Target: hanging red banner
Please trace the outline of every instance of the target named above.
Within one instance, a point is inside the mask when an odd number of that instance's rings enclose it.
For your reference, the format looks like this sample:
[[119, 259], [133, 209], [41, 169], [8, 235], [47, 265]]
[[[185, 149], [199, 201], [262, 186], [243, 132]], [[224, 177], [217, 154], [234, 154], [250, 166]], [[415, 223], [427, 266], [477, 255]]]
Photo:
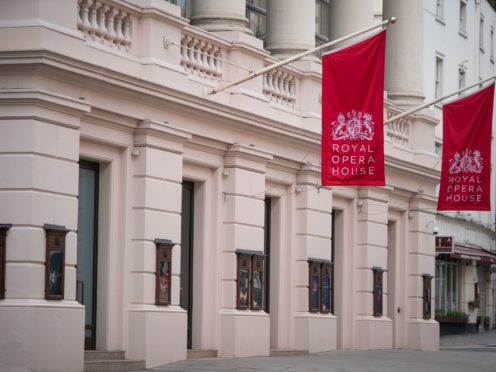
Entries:
[[492, 115], [493, 111], [494, 83], [489, 86], [475, 93], [443, 106], [443, 145], [441, 179], [438, 203], [438, 210], [463, 210], [490, 211], [491, 145]]
[[385, 186], [384, 161], [383, 103], [386, 29], [379, 33], [361, 42], [323, 56], [322, 63], [322, 186], [340, 185], [362, 185]]

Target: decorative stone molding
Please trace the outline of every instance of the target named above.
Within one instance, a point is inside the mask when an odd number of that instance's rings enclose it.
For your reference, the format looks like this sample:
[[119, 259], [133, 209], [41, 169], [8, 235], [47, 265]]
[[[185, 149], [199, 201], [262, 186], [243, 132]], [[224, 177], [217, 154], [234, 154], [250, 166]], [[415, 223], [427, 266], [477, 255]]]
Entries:
[[116, 6], [115, 2], [104, 0], [78, 0], [78, 28], [83, 34], [87, 40], [95, 42], [105, 46], [129, 53], [132, 45], [132, 23], [131, 14], [127, 11]]

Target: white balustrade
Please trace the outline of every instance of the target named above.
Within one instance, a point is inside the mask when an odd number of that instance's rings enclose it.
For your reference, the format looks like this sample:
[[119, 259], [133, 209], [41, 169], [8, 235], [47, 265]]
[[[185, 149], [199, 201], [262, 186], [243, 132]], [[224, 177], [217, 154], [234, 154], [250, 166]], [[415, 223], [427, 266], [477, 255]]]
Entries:
[[269, 72], [263, 75], [263, 93], [271, 101], [291, 108], [295, 108], [296, 98], [296, 77], [280, 69], [269, 71]]
[[130, 52], [132, 39], [132, 22], [130, 13], [115, 6], [111, 1], [99, 0], [78, 0], [78, 28], [85, 36], [90, 41], [125, 52]]
[[204, 78], [216, 80], [220, 80], [222, 76], [222, 62], [217, 58], [222, 58], [222, 51], [220, 47], [208, 41], [202, 39], [194, 35], [183, 34], [181, 40], [181, 64], [188, 73]]
[[[411, 118], [407, 116], [396, 120], [386, 125], [385, 128], [386, 137], [392, 141], [393, 143], [400, 144], [405, 146], [409, 146], [410, 132]], [[393, 111], [386, 108], [386, 118], [390, 118], [398, 114], [400, 111]]]

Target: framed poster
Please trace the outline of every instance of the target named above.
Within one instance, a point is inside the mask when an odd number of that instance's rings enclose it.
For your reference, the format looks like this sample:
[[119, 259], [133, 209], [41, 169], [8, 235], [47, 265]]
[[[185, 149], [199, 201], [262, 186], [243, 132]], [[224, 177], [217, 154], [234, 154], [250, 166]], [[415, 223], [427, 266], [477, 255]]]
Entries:
[[250, 294], [250, 283], [251, 261], [251, 256], [243, 254], [238, 254], [238, 263], [237, 286], [237, 309], [248, 309], [250, 304], [249, 298]]
[[428, 274], [424, 274], [422, 275], [423, 281], [423, 319], [427, 319], [425, 320], [431, 319], [431, 298], [432, 292], [431, 288], [432, 276]]
[[6, 258], [6, 238], [8, 229], [13, 225], [7, 224], [0, 224], [0, 299], [5, 299], [5, 278]]
[[250, 306], [252, 310], [261, 310], [263, 307], [263, 278], [264, 260], [264, 256], [253, 256], [252, 261], [252, 285], [251, 306]]
[[321, 266], [319, 262], [311, 261], [309, 263], [310, 268], [309, 283], [309, 312], [319, 312], [321, 305], [320, 301], [321, 301], [320, 291], [321, 283], [320, 284], [321, 278]]
[[378, 317], [382, 316], [383, 312], [383, 274], [384, 270], [381, 268], [375, 267], [371, 270], [373, 270], [373, 315]]
[[174, 243], [169, 240], [155, 239], [156, 249], [156, 289], [155, 304], [161, 306], [171, 305], [171, 280], [172, 258], [172, 250]]
[[328, 313], [332, 311], [331, 306], [331, 293], [332, 295], [331, 289], [332, 285], [331, 278], [332, 280], [331, 269], [331, 265], [328, 263], [324, 263], [322, 266], [322, 286], [321, 284], [322, 290], [322, 297], [321, 312]]
[[44, 228], [46, 232], [46, 245], [45, 268], [45, 299], [50, 300], [62, 300], [64, 296], [65, 266], [65, 237], [68, 231], [62, 226], [45, 224]]

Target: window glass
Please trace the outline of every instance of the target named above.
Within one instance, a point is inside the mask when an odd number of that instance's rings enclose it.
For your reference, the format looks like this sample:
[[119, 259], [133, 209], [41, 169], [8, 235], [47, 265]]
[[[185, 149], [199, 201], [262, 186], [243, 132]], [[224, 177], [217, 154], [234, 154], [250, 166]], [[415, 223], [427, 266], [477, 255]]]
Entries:
[[267, 31], [266, 26], [267, 23], [266, 18], [266, 0], [246, 0], [246, 17], [249, 23], [249, 27], [252, 31], [255, 36], [260, 39], [265, 40]]
[[443, 68], [443, 59], [439, 57], [436, 57], [435, 72], [435, 99], [443, 97], [442, 96], [442, 88]]
[[[329, 22], [329, 0], [315, 0], [315, 33], [316, 31], [315, 40], [315, 45], [319, 46], [329, 42], [330, 35]], [[323, 52], [319, 52], [320, 55]]]
[[466, 32], [466, 7], [467, 9], [466, 2], [463, 0], [460, 1], [459, 18], [459, 30], [460, 32], [465, 34]]

